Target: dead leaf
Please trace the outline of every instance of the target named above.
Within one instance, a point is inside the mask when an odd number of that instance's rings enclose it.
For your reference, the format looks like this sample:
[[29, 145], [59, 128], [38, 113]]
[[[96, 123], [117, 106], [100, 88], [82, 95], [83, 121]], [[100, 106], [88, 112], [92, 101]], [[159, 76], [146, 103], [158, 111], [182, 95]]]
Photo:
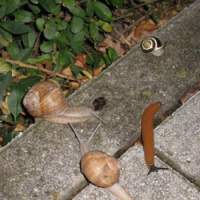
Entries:
[[142, 38], [142, 36], [144, 36], [151, 32], [155, 31], [158, 27], [154, 21], [150, 19], [146, 19], [141, 21], [136, 25], [135, 29], [134, 27], [133, 35], [134, 33], [134, 38], [136, 38], [138, 40]]
[[106, 66], [104, 63], [103, 65], [102, 65], [99, 67], [94, 69], [93, 72], [93, 76], [95, 77], [99, 75], [103, 70]]
[[26, 128], [23, 124], [19, 123], [18, 123], [15, 128], [14, 131], [17, 132], [21, 132], [25, 130]]
[[86, 68], [87, 66], [86, 62], [87, 56], [86, 54], [80, 54], [76, 56], [75, 59], [75, 65], [76, 65], [81, 68]]
[[109, 47], [114, 48], [118, 55], [120, 56], [124, 54], [125, 52], [125, 51], [121, 46], [121, 45], [120, 41], [114, 41], [110, 35], [107, 35], [107, 36], [99, 45], [97, 49], [102, 52], [105, 53], [107, 48]]
[[80, 87], [80, 83], [73, 81], [71, 81], [70, 84], [70, 88], [73, 89], [78, 89]]
[[65, 68], [64, 68], [61, 73], [66, 76], [66, 77], [71, 79], [72, 77], [73, 79], [73, 74], [70, 67], [69, 66]]

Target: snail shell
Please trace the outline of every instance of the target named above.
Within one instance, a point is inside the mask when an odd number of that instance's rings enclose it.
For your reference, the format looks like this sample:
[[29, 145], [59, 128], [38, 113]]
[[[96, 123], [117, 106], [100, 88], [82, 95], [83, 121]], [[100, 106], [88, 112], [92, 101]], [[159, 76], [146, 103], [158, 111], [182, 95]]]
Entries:
[[58, 86], [54, 83], [49, 81], [42, 81], [33, 86], [28, 92], [24, 98], [23, 103], [25, 107], [31, 116], [36, 117], [43, 117], [47, 115], [51, 115], [53, 113], [61, 111], [61, 110], [67, 106], [64, 96], [62, 92]]
[[116, 159], [109, 155], [103, 152], [99, 151], [90, 151], [84, 155], [81, 160], [81, 171], [90, 182], [99, 187], [103, 187], [103, 188], [112, 186], [113, 184], [118, 182], [120, 173], [118, 161]]
[[44, 119], [52, 122], [64, 124], [71, 123], [76, 123], [83, 122], [94, 117], [100, 119], [96, 113], [90, 108], [84, 106], [80, 107], [81, 106], [72, 107], [68, 105], [65, 99], [64, 95], [62, 91], [54, 82], [48, 81], [42, 81], [33, 86], [24, 97], [23, 104], [29, 113], [31, 115], [36, 118], [44, 118]]
[[155, 37], [156, 36], [152, 36], [150, 37], [146, 37], [148, 38], [143, 39], [140, 45], [143, 52], [146, 53], [151, 53], [156, 56], [161, 56], [164, 52], [164, 44], [163, 46], [159, 38]]

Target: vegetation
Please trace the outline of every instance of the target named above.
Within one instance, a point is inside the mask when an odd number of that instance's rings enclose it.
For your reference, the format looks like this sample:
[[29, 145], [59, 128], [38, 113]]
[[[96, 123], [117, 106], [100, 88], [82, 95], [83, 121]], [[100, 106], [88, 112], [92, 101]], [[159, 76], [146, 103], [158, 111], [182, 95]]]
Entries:
[[[82, 84], [96, 76], [120, 56], [124, 54], [134, 43], [140, 39], [143, 32], [150, 32], [155, 30], [163, 19], [163, 10], [171, 9], [177, 11], [180, 6], [180, 1], [171, 1], [139, 0], [135, 1], [119, 0], [49, 0], [0, 0], [0, 52], [1, 56], [0, 61], [0, 124], [1, 128], [0, 135], [0, 144], [4, 145], [10, 141], [17, 133], [24, 130], [29, 124], [33, 122], [32, 118], [28, 116], [22, 105], [22, 100], [24, 95], [31, 86], [42, 79], [51, 79], [59, 83], [68, 95]], [[133, 30], [134, 25], [138, 25]]]

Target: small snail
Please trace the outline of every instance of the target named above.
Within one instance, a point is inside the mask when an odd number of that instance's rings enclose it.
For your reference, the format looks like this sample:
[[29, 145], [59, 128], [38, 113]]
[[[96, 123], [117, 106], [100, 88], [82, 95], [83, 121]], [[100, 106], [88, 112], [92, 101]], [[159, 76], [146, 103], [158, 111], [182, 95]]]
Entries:
[[29, 113], [31, 115], [36, 118], [43, 118], [49, 121], [59, 123], [65, 124], [68, 123], [83, 122], [95, 116], [96, 117], [100, 119], [97, 115], [96, 112], [89, 108], [85, 107], [70, 107], [67, 103], [65, 99], [64, 95], [62, 91], [54, 82], [48, 81], [42, 81], [36, 84], [28, 91], [23, 100], [23, 104]]
[[144, 53], [151, 53], [156, 56], [161, 56], [164, 52], [164, 46], [161, 42], [160, 39], [154, 36], [150, 36], [152, 37], [148, 37], [144, 39], [143, 39], [140, 45], [141, 48]]
[[120, 200], [132, 200], [132, 199], [126, 191], [118, 184], [120, 173], [119, 161], [113, 157], [101, 151], [89, 151], [88, 148], [89, 143], [96, 132], [100, 124], [98, 125], [93, 133], [88, 140], [87, 143], [83, 143], [80, 138], [79, 134], [74, 130], [73, 126], [69, 124], [71, 128], [79, 142], [80, 146], [81, 154], [82, 155], [80, 163], [82, 173], [90, 183], [94, 184], [95, 186], [104, 188], [108, 190]]

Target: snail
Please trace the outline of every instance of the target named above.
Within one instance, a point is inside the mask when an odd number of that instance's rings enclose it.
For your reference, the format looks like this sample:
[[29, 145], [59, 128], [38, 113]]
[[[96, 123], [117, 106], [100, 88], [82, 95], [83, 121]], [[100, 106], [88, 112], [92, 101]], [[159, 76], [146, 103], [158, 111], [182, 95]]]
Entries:
[[160, 39], [154, 36], [150, 36], [152, 37], [148, 37], [144, 39], [143, 39], [140, 45], [141, 48], [144, 53], [151, 53], [155, 56], [161, 56], [164, 52], [164, 46], [160, 40]]
[[161, 104], [160, 102], [155, 102], [146, 107], [142, 115], [141, 122], [141, 142], [143, 146], [144, 151], [144, 155], [147, 167], [149, 168], [149, 170], [148, 174], [150, 174], [152, 172], [160, 170], [165, 170], [169, 168], [157, 167], [155, 165], [155, 158], [154, 160], [155, 155], [154, 142], [153, 129], [153, 125], [154, 115], [160, 110]]
[[95, 134], [100, 124], [95, 129], [86, 143], [83, 143], [79, 135], [75, 130], [71, 124], [69, 124], [72, 130], [79, 142], [81, 153], [81, 159], [80, 163], [81, 171], [82, 173], [89, 182], [98, 187], [104, 188], [108, 190], [115, 196], [120, 200], [132, 200], [132, 199], [126, 191], [119, 185], [118, 180], [119, 182], [120, 170], [119, 161], [113, 157], [104, 152], [95, 150], [96, 151], [89, 151], [88, 147], [89, 143]]
[[48, 81], [42, 81], [38, 83], [37, 83], [28, 91], [23, 100], [23, 104], [29, 114], [35, 118], [42, 118], [52, 122], [60, 123], [65, 124], [70, 123], [83, 122], [93, 117], [95, 117], [101, 120], [99, 116], [91, 108], [85, 107], [73, 107], [69, 106], [65, 99], [64, 95], [62, 91], [54, 82]]

